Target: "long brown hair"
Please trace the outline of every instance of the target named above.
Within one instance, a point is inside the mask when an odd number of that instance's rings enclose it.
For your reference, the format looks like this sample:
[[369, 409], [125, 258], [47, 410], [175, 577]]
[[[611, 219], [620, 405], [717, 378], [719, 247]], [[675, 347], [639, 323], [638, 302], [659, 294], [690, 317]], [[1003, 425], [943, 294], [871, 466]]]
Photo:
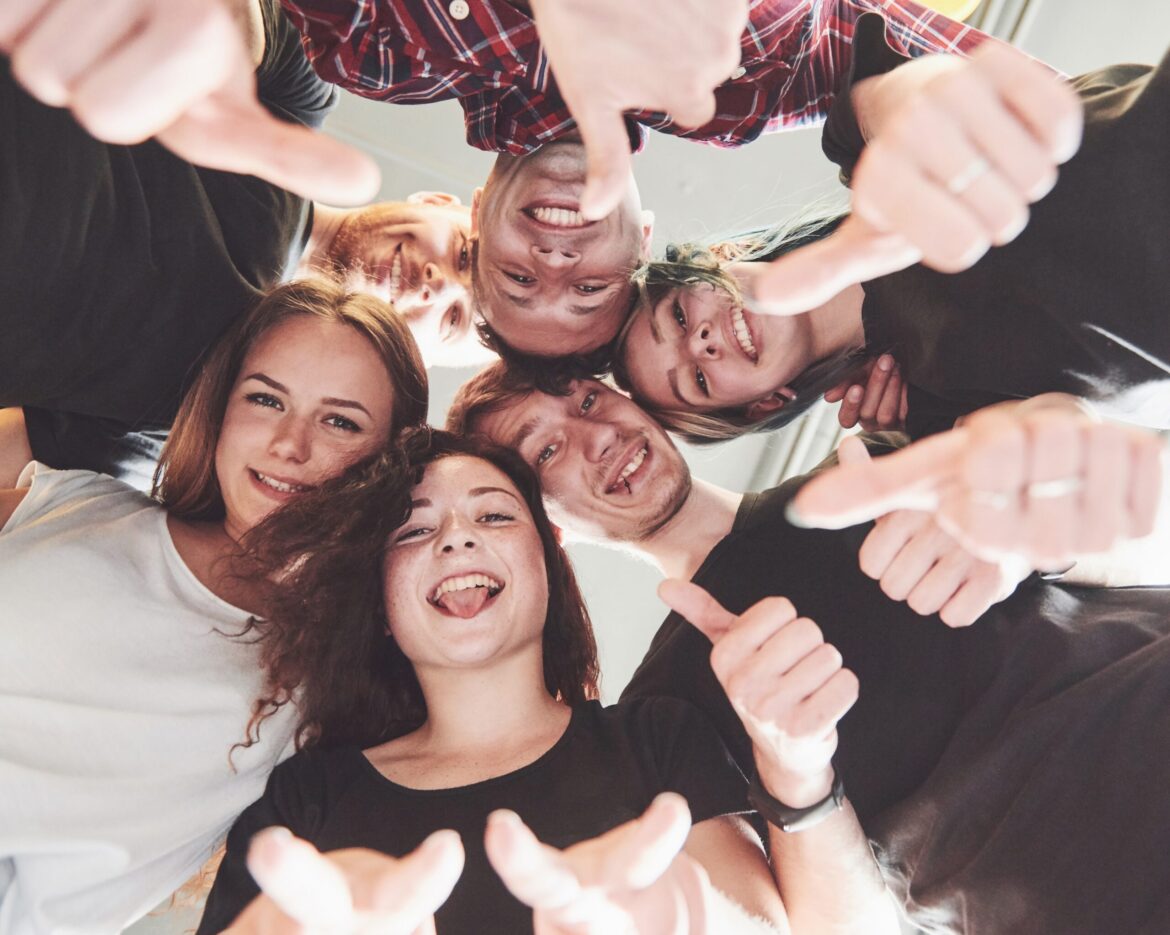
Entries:
[[294, 696], [301, 714], [297, 736], [299, 744], [372, 746], [414, 730], [426, 720], [425, 702], [412, 666], [387, 631], [382, 584], [385, 549], [392, 533], [409, 519], [412, 490], [430, 464], [450, 456], [480, 457], [503, 472], [514, 484], [529, 509], [543, 546], [549, 597], [543, 633], [544, 684], [551, 695], [571, 704], [598, 697], [599, 665], [591, 623], [570, 564], [545, 513], [537, 477], [515, 452], [484, 440], [422, 427], [402, 436], [398, 451], [382, 453], [289, 503], [250, 532], [244, 541], [269, 575], [278, 579], [268, 600], [268, 620], [253, 622], [269, 682], [256, 713], [280, 706]]
[[309, 315], [331, 322], [349, 325], [367, 338], [384, 362], [393, 388], [391, 436], [407, 426], [422, 424], [426, 419], [428, 392], [427, 376], [420, 354], [404, 320], [388, 304], [372, 296], [348, 292], [342, 286], [326, 280], [302, 280], [281, 285], [265, 295], [248, 315], [236, 323], [215, 345], [183, 399], [155, 473], [153, 493], [173, 515], [192, 520], [221, 520], [225, 508], [215, 472], [215, 455], [228, 399], [245, 357], [257, 341], [272, 328], [297, 315]]

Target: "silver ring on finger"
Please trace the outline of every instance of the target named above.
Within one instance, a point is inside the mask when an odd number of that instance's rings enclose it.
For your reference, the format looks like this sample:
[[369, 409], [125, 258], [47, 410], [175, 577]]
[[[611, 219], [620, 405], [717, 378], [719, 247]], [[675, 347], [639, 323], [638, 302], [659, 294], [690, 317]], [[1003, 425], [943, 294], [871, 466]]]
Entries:
[[1079, 477], [1067, 477], [1052, 480], [1035, 482], [1026, 486], [1026, 493], [1029, 498], [1036, 499], [1054, 499], [1070, 495], [1079, 491], [1084, 484]]
[[981, 156], [977, 156], [963, 171], [946, 182], [946, 187], [953, 195], [962, 195], [973, 183], [990, 170], [990, 163]]
[[1018, 502], [1018, 492], [1014, 491], [1010, 493], [974, 488], [970, 488], [967, 493], [970, 503], [996, 511], [1006, 510]]

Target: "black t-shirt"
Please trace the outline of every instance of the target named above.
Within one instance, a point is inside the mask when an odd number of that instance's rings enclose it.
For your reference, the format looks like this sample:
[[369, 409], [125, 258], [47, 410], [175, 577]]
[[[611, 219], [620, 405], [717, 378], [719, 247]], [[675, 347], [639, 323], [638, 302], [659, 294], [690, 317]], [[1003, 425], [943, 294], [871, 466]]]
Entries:
[[641, 814], [659, 792], [675, 791], [687, 798], [694, 822], [746, 810], [746, 783], [711, 727], [696, 710], [673, 699], [661, 698], [607, 707], [593, 701], [574, 708], [569, 726], [558, 742], [535, 762], [512, 773], [456, 789], [412, 790], [386, 779], [357, 748], [302, 752], [274, 770], [263, 797], [242, 814], [228, 836], [227, 853], [209, 898], [198, 933], [215, 933], [228, 926], [258, 893], [243, 861], [252, 834], [271, 825], [283, 825], [324, 851], [348, 847], [366, 847], [396, 856], [406, 855], [437, 829], [452, 828], [461, 835], [467, 859], [460, 881], [436, 917], [438, 933], [531, 933], [532, 911], [513, 898], [488, 863], [482, 842], [487, 816], [498, 807], [515, 810], [542, 841], [559, 848], [596, 836]]
[[[110, 420], [135, 428], [169, 426], [191, 370], [208, 346], [266, 290], [289, 271], [303, 248], [311, 218], [311, 204], [260, 179], [193, 167], [153, 141], [132, 147], [102, 144], [83, 131], [67, 111], [42, 106], [13, 81], [7, 60], [0, 61], [0, 204], [5, 205], [0, 231], [0, 406], [18, 405]], [[264, 0], [266, 51], [256, 74], [260, 99], [276, 116], [317, 127], [334, 105], [338, 92], [315, 76], [305, 57], [298, 34], [271, 0]], [[83, 457], [55, 467], [92, 467]], [[41, 439], [53, 427], [40, 423]]]
[[[888, 599], [858, 567], [858, 548], [869, 526], [833, 531], [796, 529], [784, 519], [784, 507], [805, 478], [796, 478], [769, 492], [745, 497], [732, 532], [717, 544], [693, 579], [735, 613], [768, 596], [784, 596], [819, 625], [860, 680], [860, 699], [840, 723], [836, 767], [868, 835], [878, 846], [894, 890], [909, 900], [917, 921], [941, 921], [965, 932], [1076, 933], [1170, 931], [1170, 908], [1161, 867], [1170, 848], [1170, 643], [1170, 588], [1078, 589], [1030, 579], [970, 627], [956, 630]], [[710, 668], [711, 642], [674, 613], [663, 622], [622, 700], [662, 695], [684, 699], [707, 715], [744, 771], [752, 769], [750, 742]]]
[[[1085, 108], [1085, 134], [1079, 153], [1062, 168], [1055, 190], [1032, 207], [1029, 225], [1013, 243], [993, 249], [970, 270], [949, 276], [919, 265], [864, 283], [863, 318], [868, 346], [895, 355], [909, 384], [909, 433], [915, 437], [950, 428], [957, 416], [999, 401], [1059, 390], [1113, 403], [1126, 387], [1170, 380], [1170, 323], [1166, 303], [1170, 282], [1165, 236], [1170, 205], [1170, 61], [1156, 67], [1122, 65], [1096, 71], [1072, 80]], [[824, 130], [823, 149], [848, 178], [864, 147], [849, 93], [853, 82], [888, 71], [908, 61], [887, 47], [881, 18], [868, 13], [857, 22], [852, 73], [835, 102]], [[1141, 417], [1158, 427], [1170, 427], [1170, 382]], [[1163, 361], [1163, 368], [1127, 345]]]

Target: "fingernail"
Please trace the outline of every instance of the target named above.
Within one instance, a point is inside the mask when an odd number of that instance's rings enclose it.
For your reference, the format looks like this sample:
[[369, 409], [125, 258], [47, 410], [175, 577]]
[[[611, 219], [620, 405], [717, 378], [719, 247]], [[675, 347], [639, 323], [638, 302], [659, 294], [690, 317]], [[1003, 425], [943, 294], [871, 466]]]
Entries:
[[811, 528], [811, 525], [806, 518], [795, 505], [795, 501], [790, 501], [785, 509], [785, 517], [790, 525], [800, 528]]
[[451, 829], [445, 829], [434, 832], [423, 842], [423, 848], [428, 851], [435, 851], [448, 848], [452, 845], [461, 845], [461, 837], [457, 832]]
[[887, 355], [882, 355], [878, 361], [878, 367], [883, 371], [890, 371], [893, 362], [891, 357]]
[[281, 826], [272, 826], [263, 830], [259, 833], [264, 835], [269, 839], [282, 842], [293, 839], [293, 834], [287, 827]]
[[859, 387], [854, 386], [850, 389], [847, 395], [850, 402], [860, 402], [863, 396], [863, 390]]
[[516, 827], [521, 823], [521, 820], [515, 812], [507, 809], [497, 809], [489, 816], [492, 821], [499, 822]]

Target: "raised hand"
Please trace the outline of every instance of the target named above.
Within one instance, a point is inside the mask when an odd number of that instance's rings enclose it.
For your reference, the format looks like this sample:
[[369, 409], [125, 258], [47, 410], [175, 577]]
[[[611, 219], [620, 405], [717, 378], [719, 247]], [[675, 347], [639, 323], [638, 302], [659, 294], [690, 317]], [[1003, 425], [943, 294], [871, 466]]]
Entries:
[[369, 157], [324, 135], [274, 118], [257, 100], [254, 63], [246, 47], [240, 22], [252, 0], [201, 0], [125, 0], [96, 4], [83, 0], [0, 0], [0, 51], [10, 55], [13, 74], [39, 101], [68, 109], [94, 137], [113, 144], [135, 144], [154, 137], [185, 160], [209, 168], [258, 177], [310, 199], [341, 205], [366, 203], [378, 192], [379, 170]]
[[897, 362], [890, 355], [884, 354], [865, 363], [865, 383], [855, 383], [853, 379], [846, 380], [825, 392], [824, 399], [828, 403], [841, 402], [838, 412], [838, 423], [846, 430], [858, 425], [867, 432], [904, 429], [907, 412], [907, 389]]
[[1077, 408], [1030, 406], [1023, 403], [992, 407], [967, 417], [962, 426], [871, 462], [841, 464], [807, 483], [790, 504], [790, 520], [805, 525], [839, 529], [901, 509], [930, 510], [940, 526], [970, 551], [988, 561], [1015, 554], [1039, 569], [1058, 568], [1079, 556], [1107, 551], [1122, 539], [1146, 537], [1155, 527], [1162, 480], [1163, 442], [1151, 432], [1099, 421]]
[[702, 588], [690, 582], [668, 579], [658, 587], [659, 597], [712, 641], [711, 667], [753, 741], [760, 778], [772, 795], [792, 808], [803, 808], [826, 797], [834, 780], [831, 759], [837, 747], [836, 725], [858, 698], [858, 682], [854, 673], [843, 667], [840, 651], [825, 641], [819, 627], [812, 620], [799, 616], [791, 603], [783, 597], [767, 597], [738, 616], [731, 613]]
[[848, 287], [920, 262], [944, 272], [956, 272], [974, 265], [992, 245], [1007, 244], [1026, 227], [1029, 206], [1049, 192], [1056, 181], [1058, 165], [1068, 160], [1078, 148], [1084, 119], [1078, 98], [1065, 81], [1022, 53], [1001, 43], [986, 43], [968, 60], [930, 55], [858, 84], [853, 99], [868, 142], [852, 176], [852, 214], [832, 235], [759, 268], [752, 277], [747, 298], [752, 308], [763, 313], [794, 314], [814, 309]]
[[589, 219], [603, 218], [615, 208], [629, 186], [631, 153], [623, 111], [647, 109], [667, 112], [680, 127], [699, 127], [713, 118], [715, 109], [713, 89], [726, 80], [740, 62], [740, 39], [748, 18], [748, 0], [530, 0], [540, 40], [547, 51], [557, 85], [579, 127], [588, 156], [588, 179], [579, 210]]
[[322, 855], [313, 846], [281, 828], [271, 828], [254, 836], [248, 855], [248, 867], [263, 891], [226, 931], [232, 935], [298, 935], [327, 932], [331, 935], [434, 935], [433, 913], [444, 903], [462, 872], [464, 856], [458, 836], [452, 831], [435, 832], [412, 853], [401, 860], [367, 849], [345, 849]]
[[535, 935], [675, 935], [683, 932], [699, 935], [706, 930], [709, 882], [704, 871], [681, 851], [690, 829], [690, 815], [684, 800], [674, 793], [660, 794], [641, 817], [563, 851], [542, 844], [513, 812], [497, 811], [490, 816], [484, 842], [489, 860], [513, 895], [534, 909]]

